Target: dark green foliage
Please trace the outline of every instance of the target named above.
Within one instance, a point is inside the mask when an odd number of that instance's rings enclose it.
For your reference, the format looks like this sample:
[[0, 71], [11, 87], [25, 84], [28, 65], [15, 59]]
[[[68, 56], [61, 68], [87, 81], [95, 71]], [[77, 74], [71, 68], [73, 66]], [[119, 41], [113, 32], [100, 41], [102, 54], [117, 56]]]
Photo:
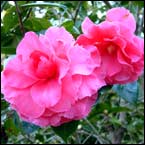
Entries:
[[60, 136], [61, 138], [62, 136], [62, 139], [66, 142], [67, 142], [67, 138], [75, 132], [79, 123], [79, 121], [71, 121], [71, 122], [63, 124], [63, 125], [56, 127], [52, 127], [52, 128], [56, 134]]

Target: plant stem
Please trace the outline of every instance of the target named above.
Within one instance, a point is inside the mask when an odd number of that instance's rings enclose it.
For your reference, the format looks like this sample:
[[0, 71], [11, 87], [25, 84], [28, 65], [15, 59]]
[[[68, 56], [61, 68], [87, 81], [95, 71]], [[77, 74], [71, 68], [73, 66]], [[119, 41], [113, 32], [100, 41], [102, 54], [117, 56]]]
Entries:
[[25, 33], [24, 26], [22, 21], [21, 12], [18, 6], [17, 1], [13, 1], [15, 2], [16, 10], [16, 11], [18, 15], [19, 22], [20, 28], [22, 35], [26, 34]]
[[108, 8], [112, 8], [111, 3], [110, 5], [109, 1], [103, 1], [106, 5]]
[[76, 21], [76, 19], [80, 9], [82, 2], [83, 1], [79, 1], [74, 15], [74, 24]]
[[87, 118], [83, 119], [85, 120], [90, 127], [91, 127], [95, 134], [97, 138], [97, 140], [100, 141], [98, 142], [102, 144], [103, 143], [99, 136], [98, 135], [98, 131], [96, 129], [90, 122]]
[[[112, 140], [112, 144], [121, 144], [121, 142], [123, 138], [125, 131], [126, 131], [125, 128], [123, 128], [122, 126], [118, 128], [114, 131]], [[120, 112], [119, 115], [119, 119], [122, 124], [125, 124], [126, 117], [126, 113], [124, 112]], [[125, 106], [125, 101], [122, 99], [120, 99], [120, 106]]]

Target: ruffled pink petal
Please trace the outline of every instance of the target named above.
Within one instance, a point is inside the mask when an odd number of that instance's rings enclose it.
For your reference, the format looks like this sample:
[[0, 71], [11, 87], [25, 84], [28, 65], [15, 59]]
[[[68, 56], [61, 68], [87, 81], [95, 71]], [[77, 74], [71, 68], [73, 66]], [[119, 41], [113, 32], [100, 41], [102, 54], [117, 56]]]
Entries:
[[30, 86], [36, 82], [38, 81], [26, 75], [22, 72], [20, 71], [16, 71], [13, 69], [14, 70], [10, 69], [5, 69], [2, 74], [2, 76], [6, 78], [7, 79], [2, 79], [5, 80], [1, 83], [7, 84], [12, 87], [19, 88], [25, 88]]
[[[101, 41], [105, 39], [103, 38], [107, 38], [111, 39], [118, 35], [119, 35], [120, 31], [120, 29], [119, 25], [114, 22], [115, 23], [111, 23], [107, 21], [104, 21], [98, 25], [100, 30], [97, 37], [96, 36], [96, 41], [103, 42]], [[100, 34], [102, 37], [99, 37]]]
[[107, 11], [106, 20], [110, 22], [119, 21], [119, 22], [124, 24], [124, 25], [128, 26], [131, 31], [132, 29], [132, 32], [134, 32], [136, 28], [136, 22], [134, 16], [129, 12], [130, 11], [122, 7], [119, 8], [113, 8]]
[[75, 90], [77, 93], [76, 97], [75, 95], [75, 100], [78, 100], [79, 98], [80, 86], [81, 88], [82, 83], [83, 79], [82, 81], [83, 77], [83, 76], [78, 74], [77, 75], [73, 75], [72, 77], [73, 85], [75, 89]]
[[31, 76], [26, 74], [26, 72], [25, 74], [27, 64], [23, 63], [22, 64], [22, 60], [20, 56], [16, 56], [15, 58], [9, 60], [2, 73], [2, 85], [6, 84], [7, 86], [7, 84], [12, 87], [21, 88], [25, 88], [32, 85], [33, 84], [38, 80], [36, 77], [31, 75]]
[[144, 57], [142, 57], [139, 61], [139, 62], [134, 63], [133, 67], [134, 67], [135, 72], [137, 75], [137, 77], [141, 75], [143, 73], [144, 63]]
[[103, 72], [101, 73], [106, 72], [106, 75], [109, 76], [113, 75], [119, 72], [120, 72], [121, 68], [121, 67], [120, 63], [116, 60], [116, 55], [114, 54], [110, 55], [107, 53], [103, 55], [102, 58], [102, 65], [100, 69], [102, 70], [99, 72]]
[[59, 27], [61, 28], [56, 27], [52, 27], [50, 28], [46, 31], [45, 35], [48, 39], [48, 40], [53, 47], [54, 47], [55, 49], [58, 44], [57, 42], [59, 42], [59, 41], [64, 43], [65, 44], [70, 44], [74, 43], [74, 39], [72, 35], [68, 32], [66, 31], [64, 27]]
[[98, 27], [87, 17], [86, 17], [83, 22], [82, 25], [82, 30], [85, 35], [89, 38], [92, 38], [100, 33], [98, 33], [99, 31], [100, 30], [96, 28]]
[[20, 118], [24, 121], [32, 123], [41, 127], [46, 127], [51, 124], [50, 123], [50, 122], [48, 117], [41, 117], [41, 116], [38, 118], [31, 118], [19, 113]]
[[[73, 82], [71, 77], [65, 77], [64, 79], [63, 77], [62, 84], [62, 91], [61, 98], [57, 104], [51, 108], [49, 109], [55, 112], [61, 112], [68, 111], [70, 108], [72, 104], [74, 104], [76, 96], [77, 98], [77, 93], [74, 86], [74, 82]], [[68, 86], [69, 83], [69, 88]]]
[[119, 50], [117, 53], [117, 59], [119, 63], [124, 65], [125, 64], [126, 65], [130, 65], [130, 59], [127, 57], [126, 56], [122, 51], [123, 50]]
[[90, 97], [98, 91], [102, 86], [106, 85], [105, 81], [103, 79], [99, 78], [99, 74], [98, 77], [96, 73], [93, 77], [93, 75], [91, 76], [84, 76], [83, 79], [82, 83], [80, 87], [80, 92], [79, 99], [85, 98], [86, 96]]
[[46, 80], [44, 81], [40, 81], [32, 86], [31, 90], [31, 94], [34, 101], [38, 104], [42, 106], [44, 106], [48, 108], [53, 106], [60, 100], [61, 94], [61, 87], [56, 80]]
[[100, 67], [101, 65], [101, 56], [99, 51], [97, 47], [92, 45], [88, 45], [83, 47], [84, 48], [89, 52], [90, 52], [91, 58], [94, 62], [96, 66], [96, 67]]
[[55, 58], [55, 60], [58, 66], [58, 70], [59, 74], [58, 79], [59, 83], [61, 83], [62, 78], [67, 74], [70, 68], [70, 66], [69, 62], [63, 59], [57, 58]]
[[16, 97], [20, 95], [21, 95], [21, 91], [19, 91], [19, 89], [14, 88], [7, 85], [7, 86], [1, 88], [2, 93], [4, 94], [4, 98], [7, 102], [12, 103], [13, 103]]
[[44, 46], [42, 44], [40, 41], [38, 36], [33, 32], [27, 32], [24, 37], [19, 44], [17, 48], [17, 52], [16, 50], [17, 55], [22, 55], [22, 59], [24, 62], [28, 59], [32, 52], [36, 50], [43, 51]]
[[94, 63], [90, 56], [90, 53], [86, 50], [83, 48], [79, 46], [78, 46], [74, 47], [74, 48], [70, 50], [69, 55], [70, 60], [71, 64], [71, 68], [70, 66], [72, 73], [73, 74], [78, 74], [87, 75], [91, 74], [97, 64]]
[[132, 72], [129, 68], [125, 66], [125, 67], [121, 69], [123, 70], [113, 76], [112, 80], [112, 84], [114, 82], [121, 84], [125, 84], [123, 83], [129, 82], [131, 75], [132, 77]]
[[137, 50], [141, 53], [142, 53], [143, 56], [144, 54], [144, 39], [143, 39], [139, 37], [134, 35], [133, 37], [133, 41], [132, 44], [133, 42], [136, 48], [137, 46]]
[[140, 59], [142, 55], [141, 51], [138, 51], [138, 47], [137, 49], [134, 45], [135, 44], [129, 43], [128, 44], [125, 48], [124, 50], [127, 56], [130, 58], [131, 62], [136, 62]]
[[[104, 39], [106, 42], [112, 42], [115, 46], [118, 46], [118, 48], [116, 50], [118, 51], [119, 49], [124, 49], [126, 47], [127, 44], [127, 42], [122, 38], [118, 36], [113, 37], [112, 39], [109, 39], [109, 38], [104, 38]], [[109, 43], [108, 43], [109, 44]], [[118, 49], [118, 50], [117, 50]]]
[[91, 98], [93, 99], [85, 98], [77, 102], [72, 106], [70, 110], [64, 113], [64, 117], [72, 119], [72, 117], [75, 121], [76, 120], [80, 119], [86, 116], [90, 113], [92, 105], [95, 103], [95, 99]]
[[76, 41], [76, 45], [77, 44], [84, 46], [87, 45], [91, 45], [95, 43], [95, 40], [87, 38], [84, 34], [82, 34], [78, 36]]
[[14, 100], [12, 105], [14, 105], [16, 110], [20, 113], [25, 115], [26, 116], [30, 118], [37, 118], [42, 115], [45, 109], [43, 109], [45, 108], [38, 105], [40, 104], [36, 104], [33, 100], [29, 92], [29, 88], [21, 90], [20, 89], [20, 93], [18, 90], [18, 93]]

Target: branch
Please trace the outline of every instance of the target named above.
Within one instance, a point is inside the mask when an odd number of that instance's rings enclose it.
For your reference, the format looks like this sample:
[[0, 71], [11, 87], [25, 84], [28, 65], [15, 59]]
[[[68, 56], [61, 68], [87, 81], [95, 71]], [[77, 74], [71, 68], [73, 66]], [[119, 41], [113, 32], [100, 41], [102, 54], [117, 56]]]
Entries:
[[117, 129], [114, 133], [112, 140], [112, 144], [121, 144], [122, 139], [125, 131], [125, 128], [121, 127]]
[[103, 144], [103, 142], [98, 134], [98, 131], [96, 129], [90, 122], [87, 118], [83, 119], [85, 120], [87, 124], [91, 127], [96, 136], [98, 142], [102, 144]]
[[[126, 129], [121, 126], [121, 127], [116, 129], [113, 133], [112, 144], [121, 144], [121, 142], [123, 138], [124, 134], [126, 130]], [[122, 124], [124, 124], [126, 119], [126, 112], [120, 112], [119, 115], [119, 119]], [[120, 106], [125, 106], [125, 101], [121, 99], [120, 100]]]
[[103, 1], [106, 5], [107, 6], [109, 7], [107, 8], [112, 8], [111, 3], [110, 5], [109, 1]]
[[24, 27], [22, 20], [21, 13], [17, 3], [17, 1], [13, 1], [15, 2], [16, 10], [16, 11], [18, 15], [19, 22], [20, 28], [22, 34], [23, 36], [25, 32]]
[[76, 21], [76, 19], [81, 6], [82, 2], [83, 1], [79, 1], [74, 15], [74, 24]]

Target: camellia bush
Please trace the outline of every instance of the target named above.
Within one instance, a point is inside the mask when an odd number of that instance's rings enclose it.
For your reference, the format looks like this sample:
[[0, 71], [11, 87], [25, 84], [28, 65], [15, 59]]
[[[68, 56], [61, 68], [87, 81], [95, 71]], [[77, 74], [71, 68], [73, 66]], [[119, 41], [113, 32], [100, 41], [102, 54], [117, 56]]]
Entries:
[[144, 14], [143, 1], [119, 1], [115, 2], [111, 1], [81, 1], [75, 2], [55, 1], [51, 2], [35, 1], [1, 1], [1, 31], [1, 47], [2, 51], [1, 80], [1, 104], [2, 108], [1, 117], [1, 143], [40, 144], [45, 143], [47, 144], [52, 143], [57, 144], [61, 143], [98, 144], [144, 144], [144, 128], [143, 130], [144, 118], [143, 94], [144, 86], [143, 78], [144, 60], [144, 19]]

